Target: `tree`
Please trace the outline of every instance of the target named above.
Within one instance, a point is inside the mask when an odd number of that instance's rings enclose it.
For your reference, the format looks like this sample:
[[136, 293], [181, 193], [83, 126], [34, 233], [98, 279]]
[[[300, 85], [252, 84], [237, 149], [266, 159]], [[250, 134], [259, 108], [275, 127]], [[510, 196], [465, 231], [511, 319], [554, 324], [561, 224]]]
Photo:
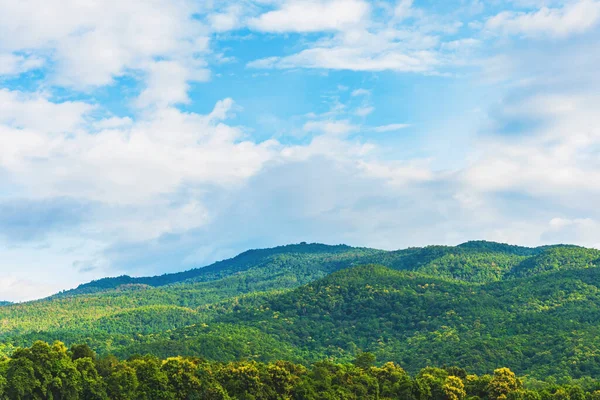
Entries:
[[160, 367], [167, 377], [168, 383], [174, 394], [176, 399], [185, 400], [200, 392], [203, 386], [200, 378], [197, 373], [198, 369], [197, 365], [191, 361], [180, 357], [170, 358]]
[[362, 369], [367, 369], [371, 367], [375, 364], [376, 358], [372, 353], [368, 352], [359, 352], [353, 362], [354, 365]]
[[491, 400], [497, 400], [506, 399], [508, 394], [518, 389], [523, 385], [520, 381], [510, 369], [506, 368], [500, 368], [495, 370], [492, 378], [488, 385], [488, 395]]
[[70, 347], [70, 351], [71, 357], [73, 361], [83, 358], [89, 358], [92, 360], [96, 360], [96, 353], [86, 344], [76, 344]]
[[32, 361], [25, 357], [18, 357], [10, 360], [8, 365], [6, 383], [6, 393], [10, 399], [21, 400], [36, 398], [40, 397], [41, 382], [35, 377], [34, 365]]
[[464, 383], [459, 377], [455, 376], [448, 376], [446, 379], [442, 388], [443, 391], [447, 400], [462, 400], [466, 397], [466, 393]]
[[371, 368], [371, 372], [377, 379], [379, 383], [380, 395], [383, 398], [398, 399], [396, 398], [409, 399], [413, 398], [413, 390], [414, 388], [412, 380], [406, 371], [392, 362], [388, 362], [380, 368], [375, 367]]
[[115, 400], [130, 400], [134, 399], [135, 392], [138, 385], [138, 382], [135, 370], [130, 366], [123, 364], [116, 365], [116, 367], [106, 379], [107, 391], [110, 399]]
[[108, 399], [104, 383], [102, 378], [98, 373], [92, 359], [88, 357], [80, 358], [75, 360], [75, 366], [81, 375], [82, 388], [81, 397], [86, 400], [103, 400]]
[[157, 358], [153, 356], [145, 356], [128, 362], [128, 365], [135, 370], [138, 384], [136, 391], [136, 398], [139, 400], [170, 400], [174, 398], [174, 393], [170, 389], [168, 384], [169, 380], [165, 372], [161, 368], [161, 361]]

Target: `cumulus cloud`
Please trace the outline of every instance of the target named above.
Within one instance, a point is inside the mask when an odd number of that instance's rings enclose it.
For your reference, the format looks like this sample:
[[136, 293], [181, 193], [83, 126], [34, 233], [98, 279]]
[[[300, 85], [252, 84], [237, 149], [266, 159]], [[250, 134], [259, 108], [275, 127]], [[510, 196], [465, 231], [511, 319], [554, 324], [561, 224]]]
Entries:
[[[85, 198], [96, 201], [127, 204], [172, 191], [185, 181], [218, 184], [231, 184], [253, 174], [271, 155], [277, 144], [269, 141], [258, 144], [241, 140], [241, 130], [221, 123], [233, 103], [229, 101], [219, 102], [210, 115], [187, 114], [172, 108], [163, 108], [125, 128], [105, 130], [93, 135], [86, 131], [77, 128], [90, 106], [80, 103], [52, 103], [42, 97], [29, 98], [17, 93], [5, 91], [0, 93], [11, 101], [0, 116], [8, 125], [0, 125], [0, 165], [14, 177], [16, 182], [40, 181], [38, 185], [22, 188], [35, 196], [50, 196], [61, 195]], [[25, 110], [37, 111], [35, 118], [27, 119]], [[23, 110], [23, 120], [19, 119], [19, 110]], [[12, 109], [17, 111], [7, 114]]]
[[[343, 242], [391, 249], [412, 245], [459, 242], [479, 238], [533, 245], [557, 241], [599, 246], [600, 150], [597, 39], [595, 35], [597, 1], [580, 0], [561, 5], [554, 1], [511, 1], [511, 9], [491, 17], [478, 7], [485, 30], [461, 18], [462, 7], [444, 17], [417, 7], [412, 1], [372, 2], [353, 0], [222, 2], [171, 1], [89, 2], [55, 0], [22, 2], [0, 1], [0, 75], [14, 86], [0, 89], [0, 246], [5, 264], [22, 273], [7, 274], [0, 284], [1, 297], [16, 299], [37, 297], [88, 279], [123, 273], [145, 275], [200, 266], [249, 248], [301, 241]], [[352, 73], [303, 72], [302, 79], [318, 76], [319, 87], [309, 108], [299, 100], [299, 115], [290, 116], [276, 140], [268, 133], [272, 119], [264, 127], [244, 126], [251, 118], [234, 100], [236, 79], [256, 72], [228, 66], [223, 76], [211, 63], [230, 48], [213, 48], [220, 39], [228, 45], [260, 35], [256, 43], [275, 41], [278, 45], [241, 51], [243, 57], [264, 56], [245, 65], [253, 68], [343, 70]], [[456, 86], [457, 99], [484, 85], [478, 110], [462, 110], [460, 117], [480, 116], [468, 143], [454, 141], [458, 134], [449, 123], [443, 138], [428, 135], [420, 126], [423, 119], [436, 120], [445, 92], [427, 99], [430, 113], [421, 118], [411, 92], [428, 91], [434, 78], [445, 89]], [[551, 50], [531, 46], [521, 51], [512, 41], [524, 36], [555, 39]], [[190, 89], [212, 77], [230, 80], [210, 93]], [[377, 81], [385, 79], [400, 81], [405, 92], [381, 94]], [[413, 81], [384, 71], [444, 76]], [[475, 76], [454, 74], [445, 70], [465, 66], [480, 68]], [[110, 91], [131, 95], [116, 106], [105, 98]], [[251, 34], [238, 38], [230, 31], [248, 29]], [[25, 72], [42, 75], [29, 78], [14, 79]], [[410, 128], [405, 134], [380, 134]], [[491, 31], [507, 34], [498, 41]], [[587, 35], [582, 43], [576, 42], [578, 33]], [[430, 150], [448, 143], [442, 152]], [[27, 281], [24, 276], [36, 276], [36, 282]], [[376, 119], [387, 110], [387, 119]]]
[[549, 242], [563, 243], [576, 241], [578, 243], [585, 243], [596, 248], [600, 248], [600, 240], [598, 240], [598, 233], [600, 230], [600, 222], [591, 218], [576, 218], [572, 219], [559, 217], [555, 217], [550, 220], [548, 224], [547, 229], [542, 235], [543, 239]]
[[392, 51], [380, 53], [366, 48], [341, 47], [307, 49], [293, 56], [267, 58], [251, 62], [247, 65], [252, 68], [272, 68], [285, 69], [301, 67], [306, 68], [333, 69], [359, 71], [380, 71], [391, 70], [401, 72], [425, 72], [431, 70], [433, 65], [438, 63], [433, 52], [424, 51], [407, 54]]
[[211, 73], [206, 69], [198, 68], [193, 71], [181, 63], [174, 61], [159, 61], [153, 63], [149, 66], [146, 87], [139, 96], [136, 101], [136, 105], [143, 108], [148, 106], [165, 107], [180, 103], [188, 103], [189, 82], [194, 81], [205, 81], [209, 79]]
[[490, 30], [507, 34], [522, 35], [536, 37], [544, 36], [565, 37], [574, 34], [582, 33], [596, 26], [600, 21], [600, 2], [593, 0], [577, 0], [579, 1], [569, 2], [562, 7], [546, 7], [530, 12], [524, 12], [504, 11], [490, 18], [486, 22], [485, 27]]
[[369, 14], [370, 7], [367, 2], [360, 0], [311, 0], [305, 1], [290, 0], [283, 2], [278, 9], [264, 13], [257, 17], [251, 19], [248, 24], [253, 29], [268, 32], [314, 32], [343, 30], [350, 26], [361, 24]]
[[327, 134], [336, 135], [345, 135], [352, 132], [356, 132], [359, 128], [357, 126], [353, 125], [348, 121], [308, 121], [304, 126], [304, 131], [315, 132], [319, 132]]
[[[373, 3], [375, 9], [372, 13], [356, 12], [356, 21], [350, 21], [346, 24], [339, 24], [331, 15], [345, 16], [344, 12], [329, 13], [325, 10], [315, 9], [319, 17], [308, 16], [311, 25], [305, 26], [300, 22], [289, 21], [282, 16], [291, 15], [290, 8], [295, 2], [283, 3], [280, 8], [260, 16], [257, 20], [268, 17], [280, 22], [284, 31], [300, 31], [331, 32], [331, 35], [321, 37], [317, 40], [307, 42], [304, 49], [286, 56], [271, 56], [251, 61], [246, 65], [251, 68], [272, 69], [288, 69], [301, 68], [380, 72], [387, 71], [422, 73], [432, 74], [442, 67], [457, 64], [447, 53], [455, 48], [440, 46], [446, 35], [454, 35], [462, 22], [424, 13], [421, 9], [413, 7], [413, 1], [398, 1], [396, 8], [392, 10], [384, 3]], [[345, 2], [310, 2], [307, 11], [313, 6], [322, 8], [344, 3]], [[251, 28], [260, 29], [250, 24]], [[296, 12], [293, 15], [304, 15]], [[301, 2], [304, 8], [306, 2]]]
[[[80, 88], [101, 86], [113, 83], [114, 79], [137, 70], [152, 73], [158, 59], [166, 59], [179, 62], [186, 67], [178, 71], [172, 71], [184, 77], [202, 71], [203, 66], [194, 65], [194, 57], [207, 49], [207, 32], [193, 15], [199, 11], [197, 3], [187, 0], [176, 2], [161, 0], [150, 3], [138, 0], [124, 2], [113, 0], [106, 2], [83, 2], [72, 0], [61, 0], [18, 2], [3, 0], [0, 4], [0, 51], [16, 52], [25, 50], [41, 54], [47, 60], [46, 65], [53, 70], [53, 81], [57, 84]], [[12, 70], [23, 70], [41, 66], [40, 57], [13, 62]]]
[[33, 56], [28, 56], [20, 55], [9, 53], [4, 54], [0, 53], [0, 76], [7, 75], [18, 75], [25, 72], [41, 67], [44, 63], [43, 59]]
[[[46, 133], [69, 133], [81, 128], [85, 121], [86, 115], [94, 109], [94, 105], [77, 101], [70, 101], [59, 103], [54, 103], [43, 93], [27, 93], [5, 89], [0, 89], [0, 123], [13, 129], [42, 131]], [[23, 138], [15, 135], [12, 139], [21, 142]], [[8, 147], [8, 143], [3, 143]]]

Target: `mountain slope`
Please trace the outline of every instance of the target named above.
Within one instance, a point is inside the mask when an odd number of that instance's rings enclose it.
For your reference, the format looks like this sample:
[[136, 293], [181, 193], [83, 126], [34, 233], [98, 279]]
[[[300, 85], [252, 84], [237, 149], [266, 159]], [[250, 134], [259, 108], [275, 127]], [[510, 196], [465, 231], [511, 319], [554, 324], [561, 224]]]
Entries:
[[380, 359], [391, 359], [413, 371], [429, 365], [447, 365], [457, 363], [477, 372], [507, 364], [517, 371], [541, 376], [567, 374], [574, 376], [598, 375], [600, 369], [600, 268], [564, 271], [516, 280], [479, 285], [437, 278], [416, 273], [395, 271], [379, 266], [366, 266], [337, 272], [323, 279], [290, 292], [262, 299], [250, 299], [232, 308], [223, 305], [215, 321], [253, 327], [294, 346], [314, 358], [333, 357], [351, 359], [358, 349], [374, 352]]
[[510, 274], [513, 277], [521, 277], [532, 276], [548, 272], [587, 268], [600, 265], [600, 251], [593, 249], [586, 249], [575, 246], [562, 246], [560, 247], [548, 248], [532, 257], [525, 259], [518, 265], [514, 267]]
[[321, 270], [325, 264], [345, 261], [384, 252], [380, 250], [361, 248], [355, 248], [344, 245], [331, 246], [322, 244], [302, 244], [281, 246], [269, 249], [250, 250], [230, 259], [217, 262], [202, 268], [198, 268], [182, 272], [150, 277], [142, 277], [136, 278], [128, 276], [123, 276], [112, 278], [106, 278], [81, 285], [75, 289], [60, 293], [59, 296], [69, 296], [93, 293], [115, 289], [123, 285], [140, 284], [157, 287], [180, 283], [204, 282], [217, 280], [253, 269], [262, 268], [270, 269], [272, 273], [277, 273], [276, 268], [286, 269], [285, 263], [292, 263], [294, 268], [305, 268], [309, 274], [312, 269]]
[[581, 249], [574, 246], [546, 246], [531, 248], [484, 241], [472, 241], [456, 246], [431, 246], [394, 251], [388, 251], [365, 248], [355, 248], [344, 245], [333, 246], [315, 243], [311, 244], [304, 243], [265, 249], [250, 250], [230, 259], [217, 262], [205, 267], [182, 272], [149, 277], [137, 277], [124, 276], [102, 279], [83, 284], [74, 289], [59, 293], [54, 297], [96, 293], [113, 290], [122, 286], [135, 285], [143, 285], [158, 287], [181, 283], [204, 282], [214, 281], [238, 274], [259, 270], [267, 272], [268, 277], [289, 269], [304, 270], [308, 282], [315, 277], [321, 277], [333, 271], [352, 266], [374, 263], [400, 270], [416, 270], [470, 281], [483, 282], [500, 279], [519, 263], [532, 256], [537, 256], [548, 250], [567, 248]]
[[[537, 376], [568, 374], [576, 377], [599, 373], [600, 299], [598, 292], [600, 251], [571, 246], [552, 246], [533, 249], [486, 242], [470, 242], [459, 246], [433, 246], [390, 251], [334, 246], [300, 244], [245, 253], [202, 270], [150, 278], [109, 279], [80, 286], [78, 290], [33, 302], [0, 307], [0, 354], [9, 354], [15, 346], [29, 345], [36, 340], [62, 340], [69, 344], [85, 342], [101, 353], [113, 353], [126, 357], [131, 354], [149, 352], [165, 357], [183, 354], [230, 360], [240, 357], [268, 361], [279, 357], [305, 363], [328, 357], [350, 361], [359, 349], [372, 351], [380, 358], [398, 362], [413, 371], [428, 365], [461, 364], [475, 371], [488, 371], [499, 365], [507, 365], [521, 373], [531, 373]], [[382, 264], [386, 266], [366, 266], [362, 264]]]
[[248, 251], [232, 259], [216, 263], [208, 267], [175, 274], [144, 278], [109, 278], [82, 285], [78, 288], [43, 300], [0, 308], [1, 338], [21, 336], [31, 332], [47, 332], [59, 329], [84, 335], [94, 321], [141, 307], [162, 305], [195, 308], [249, 293], [291, 289], [324, 277], [334, 271], [357, 265], [375, 263], [388, 266], [395, 269], [420, 271], [434, 275], [476, 282], [486, 282], [502, 279], [515, 266], [524, 260], [523, 256], [515, 255], [512, 246], [507, 253], [497, 252], [508, 246], [484, 242], [478, 242], [456, 247], [446, 246], [433, 246], [388, 252], [379, 250], [315, 244], [288, 245], [270, 249]]

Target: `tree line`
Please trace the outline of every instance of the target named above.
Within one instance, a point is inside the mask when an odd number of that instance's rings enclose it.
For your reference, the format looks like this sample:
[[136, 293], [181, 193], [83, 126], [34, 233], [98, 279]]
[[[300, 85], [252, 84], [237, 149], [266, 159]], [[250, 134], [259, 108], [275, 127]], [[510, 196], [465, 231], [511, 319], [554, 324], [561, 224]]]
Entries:
[[195, 357], [173, 357], [162, 360], [150, 355], [130, 357], [126, 360], [120, 360], [113, 356], [98, 357], [86, 344], [68, 347], [58, 341], [50, 344], [39, 340], [30, 347], [16, 349], [10, 358], [0, 359], [0, 399], [31, 400], [108, 400], [172, 400], [197, 399], [216, 400], [235, 399], [250, 400], [303, 399], [419, 400], [600, 400], [600, 382], [590, 379], [562, 382], [519, 379], [509, 368], [500, 368], [487, 375], [474, 375], [459, 367], [425, 368], [413, 376], [396, 364], [390, 362], [376, 366], [374, 354], [359, 352], [353, 363], [337, 364], [330, 361], [323, 361], [307, 366], [285, 361], [261, 363], [255, 361], [211, 362]]

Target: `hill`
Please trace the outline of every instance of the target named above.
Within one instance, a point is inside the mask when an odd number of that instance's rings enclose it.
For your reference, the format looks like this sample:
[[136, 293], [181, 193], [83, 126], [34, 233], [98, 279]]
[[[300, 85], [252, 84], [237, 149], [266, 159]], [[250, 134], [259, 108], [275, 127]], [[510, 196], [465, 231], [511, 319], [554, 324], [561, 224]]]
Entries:
[[261, 298], [246, 298], [234, 305], [215, 306], [218, 310], [216, 321], [254, 327], [298, 348], [302, 354], [310, 354], [309, 361], [327, 357], [349, 360], [360, 350], [373, 352], [379, 359], [391, 359], [413, 372], [430, 365], [460, 365], [477, 373], [505, 364], [522, 374], [547, 375], [596, 376], [600, 373], [600, 275], [600, 268], [564, 271], [520, 279], [479, 285], [433, 277], [413, 272], [395, 271], [379, 266], [365, 266], [337, 272], [326, 278], [287, 293]]
[[202, 268], [197, 268], [182, 272], [150, 277], [141, 277], [137, 278], [126, 276], [102, 279], [83, 284], [72, 290], [61, 292], [56, 296], [72, 296], [82, 294], [96, 293], [116, 289], [122, 286], [131, 285], [144, 285], [154, 287], [158, 287], [180, 283], [210, 282], [241, 273], [246, 273], [250, 275], [255, 272], [263, 272], [268, 278], [291, 269], [298, 274], [325, 273], [330, 269], [335, 269], [335, 264], [348, 265], [353, 260], [384, 252], [380, 250], [361, 248], [354, 248], [344, 245], [332, 246], [321, 244], [302, 244], [281, 246], [268, 249], [249, 250], [233, 258], [217, 262]]
[[250, 358], [268, 362], [279, 358], [307, 364], [327, 357], [350, 362], [360, 350], [373, 352], [380, 359], [396, 361], [412, 372], [429, 365], [460, 365], [476, 372], [489, 371], [499, 366], [509, 366], [518, 372], [542, 376], [554, 375], [587, 376], [600, 373], [599, 346], [600, 299], [598, 293], [600, 251], [572, 246], [529, 248], [486, 242], [471, 242], [456, 246], [432, 246], [393, 251], [314, 244], [301, 244], [247, 252], [208, 267], [159, 277], [140, 278], [120, 277], [91, 282], [74, 290], [34, 302], [10, 305], [0, 308], [0, 353], [10, 354], [16, 346], [29, 345], [38, 339], [49, 341], [62, 340], [68, 344], [85, 342], [102, 354], [112, 353], [125, 357], [138, 353], [150, 353], [163, 357], [180, 355], [202, 356], [219, 362]]
[[182, 283], [205, 282], [214, 281], [238, 274], [259, 274], [263, 278], [291, 271], [299, 275], [303, 273], [306, 279], [299, 280], [306, 282], [343, 268], [374, 263], [401, 270], [416, 270], [465, 280], [481, 282], [500, 279], [521, 262], [534, 256], [539, 256], [548, 251], [566, 249], [585, 250], [574, 246], [545, 246], [532, 248], [485, 241], [470, 241], [457, 246], [432, 246], [394, 251], [387, 251], [365, 248], [355, 248], [344, 245], [333, 246], [315, 243], [309, 244], [305, 243], [288, 245], [267, 249], [250, 250], [230, 259], [217, 262], [205, 267], [192, 269], [187, 271], [150, 277], [138, 277], [122, 276], [102, 279], [83, 284], [74, 289], [62, 292], [53, 297], [71, 296], [109, 291], [132, 285], [140, 285], [158, 287]]

